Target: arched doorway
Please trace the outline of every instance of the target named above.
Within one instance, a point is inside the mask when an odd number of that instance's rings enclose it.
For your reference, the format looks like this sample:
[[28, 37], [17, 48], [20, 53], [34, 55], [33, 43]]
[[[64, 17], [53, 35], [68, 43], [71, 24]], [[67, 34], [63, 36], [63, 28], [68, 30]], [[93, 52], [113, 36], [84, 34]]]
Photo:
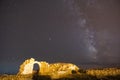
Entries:
[[39, 66], [39, 64], [38, 63], [34, 63], [33, 66], [33, 72], [34, 74], [38, 74], [40, 69]]

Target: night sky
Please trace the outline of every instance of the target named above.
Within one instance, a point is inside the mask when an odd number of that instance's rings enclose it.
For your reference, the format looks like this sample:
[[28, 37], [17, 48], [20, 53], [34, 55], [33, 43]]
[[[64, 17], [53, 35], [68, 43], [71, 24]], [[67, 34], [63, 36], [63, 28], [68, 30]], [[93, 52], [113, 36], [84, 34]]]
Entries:
[[46, 61], [50, 63], [57, 62], [71, 62], [77, 65], [88, 64], [94, 64], [92, 63], [101, 64], [110, 64], [119, 65], [120, 67], [120, 32], [120, 1], [118, 0], [0, 0], [0, 73], [14, 72], [18, 72], [19, 66], [24, 60], [32, 57], [39, 61]]

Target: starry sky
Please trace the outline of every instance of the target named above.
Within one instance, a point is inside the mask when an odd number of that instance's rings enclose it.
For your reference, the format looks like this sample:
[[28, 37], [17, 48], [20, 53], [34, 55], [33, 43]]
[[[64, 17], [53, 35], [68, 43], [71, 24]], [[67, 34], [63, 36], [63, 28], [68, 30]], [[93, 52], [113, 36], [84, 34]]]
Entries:
[[18, 72], [19, 66], [24, 60], [32, 57], [39, 61], [46, 61], [51, 63], [56, 62], [71, 62], [78, 65], [85, 64], [94, 64], [92, 63], [101, 64], [111, 64], [118, 65], [120, 66], [120, 31], [120, 1], [118, 0], [108, 0], [110, 1], [104, 0], [0, 0], [0, 73], [14, 72]]

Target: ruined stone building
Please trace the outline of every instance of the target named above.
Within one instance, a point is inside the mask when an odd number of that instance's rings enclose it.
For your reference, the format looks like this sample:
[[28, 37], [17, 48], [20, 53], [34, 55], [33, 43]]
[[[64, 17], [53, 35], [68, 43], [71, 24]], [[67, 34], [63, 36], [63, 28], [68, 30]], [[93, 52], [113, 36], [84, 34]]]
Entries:
[[33, 58], [32, 58], [25, 60], [20, 66], [19, 73], [17, 74], [24, 75], [29, 74], [33, 74], [33, 72], [34, 64], [38, 64], [39, 67], [38, 74], [43, 75], [48, 75], [53, 73], [58, 74], [66, 74], [67, 73], [68, 74], [73, 74], [71, 72], [73, 71], [71, 70], [78, 71], [79, 69], [76, 65], [69, 63], [58, 63], [48, 64], [48, 63], [44, 61], [38, 62], [40, 61], [35, 61], [35, 59]]

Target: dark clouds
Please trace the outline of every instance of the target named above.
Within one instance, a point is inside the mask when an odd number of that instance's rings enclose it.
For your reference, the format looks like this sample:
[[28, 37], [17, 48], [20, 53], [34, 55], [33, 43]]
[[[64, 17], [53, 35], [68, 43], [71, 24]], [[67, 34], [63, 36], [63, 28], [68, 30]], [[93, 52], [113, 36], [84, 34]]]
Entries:
[[10, 66], [10, 67], [17, 66], [17, 70], [19, 65], [25, 59], [33, 57], [37, 59], [38, 60], [45, 60], [49, 62], [72, 62], [76, 64], [87, 63], [92, 63], [94, 62], [104, 64], [102, 63], [107, 63], [111, 64], [115, 63], [119, 64], [120, 55], [119, 57], [120, 49], [119, 50], [120, 42], [120, 38], [119, 34], [120, 34], [119, 30], [120, 22], [119, 24], [120, 18], [120, 11], [119, 0], [111, 0], [107, 1], [101, 0], [60, 0], [62, 1], [54, 0], [35, 0], [37, 1], [29, 0], [8, 0], [4, 1], [1, 1], [0, 10], [0, 61], [1, 65], [0, 65], [2, 68], [1, 72], [3, 72], [2, 70], [7, 70], [9, 73], [9, 70], [13, 70], [13, 68], [9, 69], [7, 65], [6, 64]]

